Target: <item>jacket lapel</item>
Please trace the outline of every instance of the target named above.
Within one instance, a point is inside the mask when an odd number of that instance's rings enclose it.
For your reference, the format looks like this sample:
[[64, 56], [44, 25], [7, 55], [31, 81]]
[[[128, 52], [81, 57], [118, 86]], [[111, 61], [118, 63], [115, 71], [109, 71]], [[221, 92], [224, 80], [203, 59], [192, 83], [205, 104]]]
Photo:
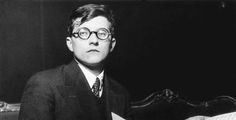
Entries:
[[68, 101], [66, 101], [68, 105], [71, 105], [71, 108], [74, 114], [78, 116], [80, 118], [87, 120], [93, 120], [99, 118], [99, 112], [97, 108], [94, 106], [96, 106], [96, 102], [94, 99], [95, 96], [92, 93], [90, 89], [90, 87], [84, 75], [78, 65], [75, 61], [72, 61], [69, 65], [65, 67], [65, 84], [60, 91], [64, 91], [61, 93], [68, 97], [73, 98], [75, 99]]
[[103, 81], [104, 82], [103, 87], [103, 93], [105, 97], [106, 110], [107, 120], [112, 120], [111, 111], [111, 107], [113, 106], [110, 101], [111, 98], [109, 97], [112, 96], [109, 92], [110, 90], [110, 88], [107, 76], [105, 74]]
[[109, 79], [105, 74], [104, 81], [104, 92], [106, 96], [106, 104], [107, 114], [108, 120], [112, 120], [111, 112], [112, 112], [119, 115], [119, 116], [123, 116], [124, 109], [121, 107], [123, 106], [125, 102], [124, 100], [125, 100], [123, 95], [119, 94], [118, 93], [116, 90], [115, 86], [114, 88], [113, 85], [115, 83], [112, 83], [111, 79]]

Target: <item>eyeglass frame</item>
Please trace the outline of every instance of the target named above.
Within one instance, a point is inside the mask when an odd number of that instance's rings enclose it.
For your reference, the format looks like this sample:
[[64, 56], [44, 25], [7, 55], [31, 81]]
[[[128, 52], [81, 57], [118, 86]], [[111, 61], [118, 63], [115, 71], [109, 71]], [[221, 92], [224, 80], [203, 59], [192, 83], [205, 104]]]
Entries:
[[[100, 40], [104, 41], [108, 39], [111, 34], [112, 36], [112, 34], [108, 29], [104, 28], [100, 28], [96, 31], [90, 31], [89, 28], [85, 27], [81, 27], [83, 28], [80, 28], [75, 32], [72, 33], [72, 36], [76, 38], [79, 38], [83, 40], [88, 40], [92, 34], [93, 33], [95, 33], [96, 37]], [[98, 37], [98, 32], [99, 30], [103, 30], [107, 31], [108, 35], [107, 36], [105, 39], [100, 39], [102, 38]], [[79, 31], [82, 29], [84, 29], [88, 30], [89, 34], [87, 38], [83, 38], [79, 35]]]

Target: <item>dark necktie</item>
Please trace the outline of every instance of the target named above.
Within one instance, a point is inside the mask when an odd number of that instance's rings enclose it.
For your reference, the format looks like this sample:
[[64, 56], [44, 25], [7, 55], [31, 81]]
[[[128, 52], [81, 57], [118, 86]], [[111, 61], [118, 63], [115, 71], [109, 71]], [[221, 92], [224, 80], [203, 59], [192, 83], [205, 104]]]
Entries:
[[96, 97], [99, 97], [99, 94], [100, 82], [99, 78], [96, 78], [96, 80], [92, 87], [92, 91]]

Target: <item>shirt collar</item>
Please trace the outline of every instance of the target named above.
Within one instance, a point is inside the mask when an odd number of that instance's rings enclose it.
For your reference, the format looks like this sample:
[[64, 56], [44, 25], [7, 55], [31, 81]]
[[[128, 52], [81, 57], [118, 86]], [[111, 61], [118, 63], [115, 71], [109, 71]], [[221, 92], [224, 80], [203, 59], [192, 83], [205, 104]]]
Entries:
[[100, 89], [102, 85], [103, 80], [102, 82], [104, 75], [104, 70], [97, 76], [96, 76], [91, 72], [83, 65], [78, 62], [77, 62], [79, 67], [80, 67], [86, 78], [89, 84], [90, 88], [92, 88], [93, 84], [94, 84], [97, 77], [99, 78], [101, 84], [100, 85]]

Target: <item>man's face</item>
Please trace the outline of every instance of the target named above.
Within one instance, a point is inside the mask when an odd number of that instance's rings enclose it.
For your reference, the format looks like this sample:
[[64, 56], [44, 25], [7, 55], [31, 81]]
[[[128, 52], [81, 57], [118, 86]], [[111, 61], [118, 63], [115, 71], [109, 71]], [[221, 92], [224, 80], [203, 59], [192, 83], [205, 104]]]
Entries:
[[[115, 45], [116, 42], [114, 38], [112, 38], [110, 34], [107, 39], [103, 40], [98, 39], [95, 33], [92, 33], [88, 39], [86, 40], [82, 39], [79, 37], [73, 37], [75, 36], [67, 37], [67, 45], [70, 51], [72, 51], [74, 54], [83, 64], [91, 66], [95, 66], [98, 65], [105, 60], [108, 55], [113, 49]], [[105, 17], [101, 16], [98, 16], [80, 25], [79, 24], [75, 24], [80, 22], [80, 18], [77, 18], [74, 22], [74, 28], [72, 33], [78, 32], [79, 29], [87, 27], [90, 31], [96, 31], [102, 28], [109, 30], [111, 23]]]

